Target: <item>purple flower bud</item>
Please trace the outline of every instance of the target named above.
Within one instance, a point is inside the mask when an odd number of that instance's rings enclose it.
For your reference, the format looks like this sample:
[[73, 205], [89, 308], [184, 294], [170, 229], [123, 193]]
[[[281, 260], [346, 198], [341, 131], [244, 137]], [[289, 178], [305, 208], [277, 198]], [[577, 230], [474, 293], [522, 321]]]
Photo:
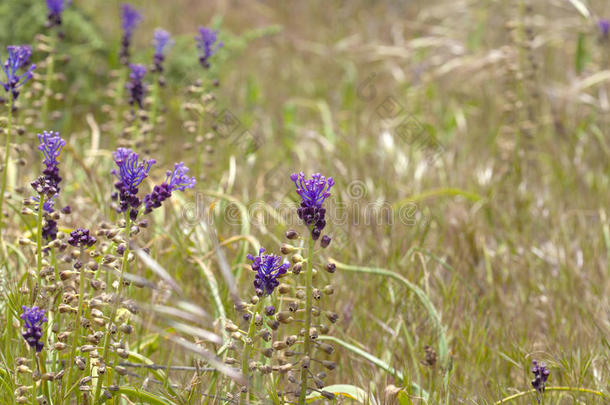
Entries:
[[324, 235], [321, 240], [320, 245], [323, 249], [324, 248], [328, 247], [331, 241], [331, 239], [328, 235]]
[[199, 52], [199, 60], [201, 65], [205, 68], [209, 68], [209, 58], [214, 55], [217, 51], [219, 49], [223, 46], [223, 42], [217, 42], [218, 31], [212, 30], [208, 28], [204, 27], [199, 27], [199, 34], [195, 38], [197, 44], [197, 48]]
[[36, 352], [39, 352], [43, 349], [44, 345], [41, 341], [43, 333], [42, 328], [42, 323], [47, 322], [47, 318], [45, 316], [45, 311], [35, 306], [30, 308], [26, 306], [22, 306], [23, 312], [20, 317], [24, 321], [25, 331], [21, 334], [31, 348], [35, 348]]
[[25, 84], [29, 80], [33, 77], [33, 71], [36, 67], [35, 63], [30, 65], [23, 74], [19, 75], [17, 71], [28, 66], [32, 51], [30, 47], [26, 45], [22, 45], [20, 46], [7, 46], [8, 56], [7, 60], [3, 64], [0, 58], [0, 62], [3, 71], [6, 77], [6, 82], [0, 81], [6, 92], [11, 94], [13, 100], [17, 99], [19, 95], [19, 88]]
[[274, 315], [276, 310], [274, 306], [272, 305], [265, 307], [265, 315], [270, 316]]
[[84, 228], [78, 228], [71, 232], [67, 242], [71, 245], [75, 247], [79, 247], [84, 249], [88, 248], [92, 246], [97, 242], [96, 238], [91, 235], [89, 230]]
[[290, 263], [286, 262], [282, 263], [282, 257], [280, 256], [264, 254], [265, 249], [261, 248], [258, 256], [247, 255], [247, 258], [252, 262], [251, 269], [257, 272], [253, 283], [258, 295], [270, 295], [279, 284], [278, 278], [286, 273], [290, 267]]

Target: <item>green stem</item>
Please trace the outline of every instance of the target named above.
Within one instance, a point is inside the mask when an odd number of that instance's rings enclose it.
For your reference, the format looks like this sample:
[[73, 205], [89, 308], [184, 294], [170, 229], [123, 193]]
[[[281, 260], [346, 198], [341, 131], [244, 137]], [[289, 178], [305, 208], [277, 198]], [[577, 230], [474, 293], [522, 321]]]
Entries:
[[[310, 235], [308, 246], [308, 255], [306, 273], [306, 307], [305, 330], [303, 355], [310, 357], [311, 349], [311, 342], [310, 335], [311, 323], [312, 301], [313, 268], [313, 257], [315, 241]], [[306, 403], [308, 369], [301, 366], [301, 377], [300, 382], [301, 386], [298, 405], [305, 405]]]
[[13, 113], [13, 99], [9, 95], [8, 112], [8, 118], [7, 122], [6, 135], [5, 152], [3, 169], [2, 178], [2, 184], [0, 194], [0, 231], [4, 225], [4, 217], [3, 206], [6, 189], [7, 178], [9, 157], [10, 153], [10, 142], [12, 125]]
[[[254, 335], [256, 331], [256, 327], [255, 323], [256, 315], [260, 312], [265, 298], [261, 297], [260, 298], [254, 309], [250, 322], [246, 341], [244, 345], [244, 351], [242, 359], [242, 373], [248, 384], [250, 386], [249, 373], [249, 361], [251, 350], [253, 346]], [[249, 396], [247, 392], [242, 395], [242, 402], [245, 398], [247, 403], [247, 399]]]
[[[41, 276], [42, 262], [42, 222], [44, 207], [44, 196], [41, 194], [39, 197], [38, 211], [37, 216], [37, 233], [36, 237], [37, 247], [37, 278], [38, 284], [37, 288], [42, 288], [42, 280]], [[32, 304], [34, 304], [36, 296], [36, 290], [31, 282]]]
[[84, 299], [83, 301], [85, 279], [84, 276], [85, 272], [84, 253], [84, 249], [81, 247], [79, 259], [81, 263], [81, 267], [79, 271], [80, 274], [79, 279], [79, 286], [78, 305], [76, 321], [76, 325], [72, 333], [72, 342], [70, 356], [69, 369], [68, 378], [66, 386], [70, 386], [72, 379], [74, 367], [75, 358], [75, 354], [79, 336], [80, 336], [81, 321]]
[[[33, 374], [32, 375], [32, 405], [37, 405], [38, 403], [37, 401], [37, 397], [36, 392], [37, 394], [36, 386], [36, 382], [34, 378]], [[32, 361], [33, 359], [32, 366], [32, 373], [34, 373], [36, 371], [34, 370], [37, 366], [36, 350], [32, 350]]]
[[[111, 328], [114, 323], [118, 309], [123, 288], [123, 284], [124, 274], [128, 264], [130, 240], [131, 220], [128, 211], [125, 215], [126, 219], [126, 225], [125, 229], [126, 233], [126, 247], [124, 253], [120, 272], [119, 281], [116, 298], [112, 308], [111, 316], [110, 316], [107, 330], [105, 334], [103, 348], [103, 364], [107, 365], [109, 351], [110, 333]], [[97, 381], [93, 404], [97, 404], [101, 393], [103, 378], [98, 372]], [[110, 371], [106, 366], [106, 374]]]
[[[545, 392], [561, 391], [566, 392], [573, 392], [586, 393], [596, 395], [605, 399], [610, 399], [610, 397], [602, 392], [590, 389], [584, 388], [563, 387], [546, 387]], [[534, 389], [522, 392], [504, 398], [496, 402], [494, 405], [501, 405], [505, 403], [524, 396], [531, 394], [535, 394], [538, 392]]]

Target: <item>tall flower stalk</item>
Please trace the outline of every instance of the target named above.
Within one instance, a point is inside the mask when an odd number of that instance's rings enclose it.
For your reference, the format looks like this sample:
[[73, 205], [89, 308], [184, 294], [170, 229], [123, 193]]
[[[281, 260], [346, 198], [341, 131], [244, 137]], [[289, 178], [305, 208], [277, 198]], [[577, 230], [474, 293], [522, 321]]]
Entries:
[[[305, 275], [305, 313], [303, 355], [301, 367], [299, 398], [299, 404], [305, 405], [306, 401], [310, 371], [310, 363], [312, 356], [312, 340], [317, 337], [317, 330], [312, 327], [313, 271], [313, 265], [315, 244], [326, 225], [324, 202], [330, 195], [330, 190], [334, 184], [334, 180], [323, 176], [319, 173], [313, 174], [311, 178], [307, 179], [304, 173], [291, 174], [291, 179], [295, 184], [297, 193], [301, 198], [301, 204], [297, 211], [298, 216], [305, 224], [309, 230], [308, 247]], [[330, 239], [327, 235], [322, 238], [324, 248], [329, 245]]]
[[[5, 143], [5, 152], [3, 166], [2, 183], [0, 193], [0, 216], [3, 220], [4, 196], [5, 196], [7, 179], [8, 165], [10, 154], [10, 148], [11, 134], [13, 122], [13, 112], [16, 101], [20, 93], [19, 89], [33, 77], [33, 71], [36, 67], [35, 63], [30, 65], [31, 49], [29, 46], [24, 45], [20, 46], [7, 46], [8, 56], [4, 63], [0, 58], [0, 64], [6, 81], [0, 81], [7, 94], [8, 104], [8, 114]], [[0, 231], [3, 226], [3, 221], [0, 220]], [[25, 69], [25, 73], [19, 74], [21, 69]]]

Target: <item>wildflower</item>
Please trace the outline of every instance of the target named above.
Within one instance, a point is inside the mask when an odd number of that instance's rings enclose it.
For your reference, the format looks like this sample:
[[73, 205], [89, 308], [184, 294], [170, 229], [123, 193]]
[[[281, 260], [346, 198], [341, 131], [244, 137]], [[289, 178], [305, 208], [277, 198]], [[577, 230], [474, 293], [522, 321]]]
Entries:
[[153, 44], [155, 51], [153, 58], [154, 58], [154, 67], [153, 72], [162, 73], [163, 71], [163, 64], [165, 57], [165, 53], [168, 48], [172, 46], [174, 42], [171, 38], [170, 34], [166, 30], [160, 29], [155, 29], [153, 37]]
[[121, 15], [123, 34], [120, 55], [121, 64], [128, 65], [130, 56], [129, 49], [131, 43], [131, 39], [134, 31], [142, 19], [141, 14], [133, 7], [129, 4], [125, 3], [121, 5]]
[[151, 193], [145, 196], [144, 200], [145, 208], [145, 213], [150, 213], [153, 209], [161, 206], [163, 201], [169, 198], [175, 190], [183, 191], [188, 188], [193, 188], [196, 183], [195, 178], [187, 175], [189, 169], [182, 162], [174, 164], [174, 171], [167, 171], [166, 176], [166, 180], [160, 185], [156, 185]]
[[47, 7], [49, 11], [48, 16], [48, 20], [47, 25], [48, 27], [59, 26], [62, 24], [62, 14], [65, 9], [71, 2], [70, 0], [46, 0]]
[[38, 135], [40, 143], [38, 148], [43, 154], [45, 158], [43, 162], [47, 168], [43, 171], [43, 175], [54, 185], [58, 193], [59, 189], [59, 184], [62, 179], [59, 175], [58, 161], [57, 159], [66, 143], [60, 136], [58, 132], [47, 131], [43, 131], [43, 133]]
[[610, 36], [610, 20], [606, 19], [600, 19], [598, 22], [598, 28], [599, 28], [602, 39], [608, 39]]
[[210, 67], [208, 60], [213, 55], [223, 46], [223, 42], [217, 42], [218, 31], [212, 30], [208, 28], [204, 27], [199, 27], [199, 35], [196, 36], [195, 39], [197, 43], [197, 48], [199, 52], [199, 60], [201, 65], [206, 69]]
[[138, 154], [129, 149], [123, 148], [118, 148], [113, 157], [119, 169], [111, 172], [120, 180], [114, 185], [118, 192], [117, 196], [120, 204], [118, 211], [125, 212], [130, 208], [130, 218], [135, 219], [137, 215], [141, 202], [137, 195], [139, 186], [148, 175], [151, 167], [155, 162], [155, 160], [142, 160], [140, 163]]
[[261, 248], [258, 256], [254, 257], [251, 255], [246, 256], [252, 262], [251, 269], [257, 272], [254, 282], [254, 286], [256, 290], [257, 296], [270, 295], [279, 284], [278, 278], [286, 273], [291, 263], [285, 262], [281, 265], [282, 257], [280, 256], [264, 254], [265, 249]]
[[35, 348], [36, 352], [40, 352], [45, 345], [40, 341], [43, 334], [42, 327], [42, 323], [48, 321], [45, 316], [45, 311], [40, 309], [36, 306], [30, 308], [23, 305], [23, 313], [20, 318], [24, 320], [25, 326], [25, 331], [21, 334], [31, 348]]
[[3, 64], [1, 60], [0, 61], [3, 71], [6, 77], [6, 82], [0, 82], [3, 86], [6, 92], [10, 92], [14, 101], [19, 97], [19, 88], [25, 84], [29, 80], [33, 77], [32, 71], [37, 67], [34, 63], [30, 65], [23, 74], [18, 75], [18, 71], [28, 65], [31, 55], [31, 49], [28, 45], [14, 46], [7, 46], [8, 54], [8, 58]]
[[317, 240], [326, 224], [325, 217], [326, 210], [322, 205], [325, 199], [330, 196], [330, 190], [334, 183], [333, 177], [326, 178], [319, 173], [313, 174], [311, 179], [305, 179], [305, 173], [291, 174], [291, 180], [295, 183], [297, 191], [302, 200], [300, 206], [297, 210], [298, 216], [310, 228], [312, 237]]
[[[51, 241], [56, 239], [58, 230], [56, 221], [48, 217], [42, 227], [42, 237], [47, 241]], [[56, 192], [53, 196], [43, 203], [43, 210], [47, 213], [52, 214], [54, 211], [54, 204], [58, 195]], [[39, 204], [40, 199], [39, 195], [31, 198], [32, 200]]]
[[97, 241], [95, 237], [91, 235], [89, 230], [84, 228], [78, 228], [71, 232], [67, 242], [71, 245], [75, 247], [79, 247], [85, 249], [90, 247], [94, 245]]
[[129, 92], [129, 104], [132, 105], [137, 104], [139, 108], [142, 108], [142, 103], [145, 95], [146, 89], [144, 84], [142, 81], [147, 71], [145, 65], [135, 64], [130, 64], [131, 73], [129, 77], [130, 81], [126, 84], [126, 88]]
[[545, 384], [550, 374], [550, 372], [546, 366], [544, 362], [538, 363], [535, 359], [532, 363], [532, 367], [531, 370], [535, 377], [531, 383], [534, 389], [540, 393], [540, 394], [544, 393], [545, 389]]

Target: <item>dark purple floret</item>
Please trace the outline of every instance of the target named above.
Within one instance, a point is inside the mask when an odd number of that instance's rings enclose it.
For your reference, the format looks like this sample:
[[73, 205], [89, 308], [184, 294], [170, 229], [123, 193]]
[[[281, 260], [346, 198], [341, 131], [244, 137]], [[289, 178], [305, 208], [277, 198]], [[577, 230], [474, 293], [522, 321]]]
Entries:
[[33, 77], [33, 71], [36, 67], [36, 64], [31, 64], [21, 75], [17, 74], [19, 70], [26, 67], [29, 63], [31, 55], [31, 48], [25, 44], [20, 46], [7, 46], [8, 58], [3, 64], [0, 58], [0, 62], [6, 79], [6, 82], [0, 82], [4, 88], [6, 92], [11, 94], [13, 100], [17, 99], [19, 95], [19, 88], [25, 84], [29, 80]]
[[136, 28], [142, 19], [141, 14], [133, 7], [129, 4], [125, 3], [121, 5], [121, 17], [123, 33], [120, 55], [120, 60], [122, 64], [127, 65], [129, 64], [130, 52], [129, 50], [133, 33]]
[[183, 191], [188, 188], [193, 188], [196, 183], [195, 177], [188, 177], [189, 168], [185, 166], [183, 162], [175, 164], [173, 171], [167, 171], [166, 175], [166, 180], [160, 185], [156, 185], [151, 193], [145, 196], [144, 200], [145, 208], [145, 213], [149, 213], [154, 209], [160, 207], [164, 201], [171, 197], [173, 191]]
[[282, 263], [282, 257], [280, 256], [264, 254], [265, 249], [261, 248], [258, 256], [247, 255], [247, 258], [252, 261], [251, 269], [257, 272], [254, 283], [256, 294], [260, 296], [265, 295], [270, 295], [279, 284], [278, 278], [282, 275], [286, 273], [290, 266], [290, 263], [286, 262]]
[[326, 224], [325, 216], [326, 210], [322, 205], [325, 199], [330, 196], [330, 190], [334, 184], [334, 180], [330, 177], [327, 179], [319, 173], [313, 174], [311, 179], [306, 179], [304, 173], [291, 174], [291, 180], [295, 183], [297, 192], [301, 198], [301, 203], [297, 211], [299, 217], [311, 230], [312, 239], [317, 240], [320, 236]]
[[43, 171], [43, 176], [34, 181], [32, 185], [37, 192], [49, 196], [47, 197], [55, 196], [60, 190], [59, 184], [62, 179], [59, 174], [59, 170], [58, 166], [59, 162], [57, 159], [66, 143], [60, 136], [58, 132], [47, 131], [43, 131], [43, 133], [38, 135], [40, 143], [38, 148], [44, 155], [44, 163], [46, 167]]
[[162, 73], [164, 69], [163, 68], [163, 63], [165, 59], [165, 54], [167, 50], [173, 45], [173, 41], [171, 38], [170, 33], [165, 30], [161, 29], [156, 29], [154, 33], [153, 40], [153, 45], [155, 50], [154, 57], [154, 67], [153, 72]]
[[145, 66], [140, 64], [130, 64], [131, 74], [130, 72], [129, 80], [126, 84], [126, 88], [129, 92], [129, 104], [132, 105], [137, 104], [140, 109], [143, 105], [143, 100], [146, 92], [146, 88], [143, 82], [143, 79], [147, 71]]
[[91, 235], [89, 230], [84, 228], [78, 228], [71, 232], [67, 242], [71, 245], [75, 247], [79, 247], [85, 249], [90, 247], [94, 245], [97, 241], [95, 237]]
[[606, 19], [600, 19], [598, 22], [598, 27], [600, 31], [602, 38], [607, 39], [610, 37], [610, 20]]
[[545, 389], [545, 384], [550, 374], [550, 372], [545, 363], [541, 362], [541, 364], [534, 360], [532, 363], [532, 367], [531, 370], [534, 375], [534, 379], [531, 383], [534, 389], [540, 393], [540, 394], [544, 393]]
[[118, 192], [119, 205], [118, 212], [125, 212], [130, 210], [129, 214], [131, 219], [136, 219], [141, 202], [137, 195], [139, 186], [148, 175], [151, 167], [155, 162], [155, 160], [142, 160], [140, 163], [138, 154], [129, 149], [123, 148], [118, 148], [114, 154], [114, 158], [119, 170], [113, 169], [112, 173], [120, 180], [114, 185]]
[[22, 306], [23, 312], [20, 317], [24, 322], [25, 331], [21, 334], [31, 348], [35, 348], [36, 352], [39, 352], [43, 349], [44, 345], [41, 341], [43, 334], [42, 327], [42, 323], [47, 322], [47, 318], [45, 316], [45, 311], [35, 306], [30, 308], [26, 306]]
[[205, 68], [209, 68], [209, 59], [223, 46], [223, 42], [217, 42], [218, 31], [214, 30], [204, 27], [199, 27], [199, 34], [195, 38], [197, 44], [197, 48], [199, 52], [199, 60], [201, 65]]
[[274, 306], [272, 305], [265, 307], [265, 315], [270, 316], [274, 315], [276, 310]]
[[63, 12], [71, 2], [70, 0], [46, 0], [47, 7], [49, 11], [48, 14], [48, 21], [47, 25], [50, 27], [56, 26], [60, 26], [62, 23], [62, 16]]

